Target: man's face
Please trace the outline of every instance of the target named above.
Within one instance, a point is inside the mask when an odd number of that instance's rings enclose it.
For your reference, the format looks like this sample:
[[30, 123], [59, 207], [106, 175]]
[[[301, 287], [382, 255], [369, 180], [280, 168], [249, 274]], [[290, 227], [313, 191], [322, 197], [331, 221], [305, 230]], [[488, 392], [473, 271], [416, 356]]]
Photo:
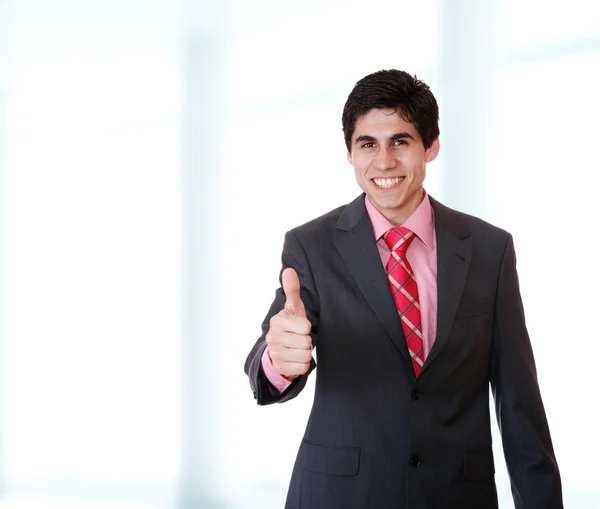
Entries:
[[421, 202], [423, 195], [422, 187], [426, 172], [426, 163], [433, 161], [439, 152], [439, 139], [435, 140], [429, 148], [425, 149], [420, 136], [413, 124], [406, 121], [393, 109], [372, 109], [363, 116], [358, 118], [351, 141], [351, 150], [348, 154], [348, 160], [354, 167], [357, 182], [374, 206], [394, 225], [400, 225], [411, 215]]

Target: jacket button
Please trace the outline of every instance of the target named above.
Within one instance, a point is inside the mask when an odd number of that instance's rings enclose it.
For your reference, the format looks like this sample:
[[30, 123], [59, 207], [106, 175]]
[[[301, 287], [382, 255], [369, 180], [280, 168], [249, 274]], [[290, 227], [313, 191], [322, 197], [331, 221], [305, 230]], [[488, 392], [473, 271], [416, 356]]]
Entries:
[[421, 459], [418, 455], [415, 455], [410, 458], [410, 462], [409, 462], [411, 467], [415, 467], [415, 468], [421, 465], [422, 460]]
[[413, 389], [411, 392], [411, 398], [414, 400], [419, 400], [421, 396], [421, 393], [419, 389]]

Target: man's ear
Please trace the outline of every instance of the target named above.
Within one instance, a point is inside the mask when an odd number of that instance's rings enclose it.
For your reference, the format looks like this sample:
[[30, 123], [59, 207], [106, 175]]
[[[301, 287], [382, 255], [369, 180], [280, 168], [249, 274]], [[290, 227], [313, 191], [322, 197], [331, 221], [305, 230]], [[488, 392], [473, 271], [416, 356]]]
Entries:
[[352, 166], [353, 164], [353, 159], [352, 155], [350, 151], [348, 151], [347, 156], [348, 161]]
[[439, 152], [440, 148], [440, 146], [439, 137], [432, 142], [432, 143], [430, 147], [426, 150], [425, 154], [426, 162], [432, 162], [437, 156]]

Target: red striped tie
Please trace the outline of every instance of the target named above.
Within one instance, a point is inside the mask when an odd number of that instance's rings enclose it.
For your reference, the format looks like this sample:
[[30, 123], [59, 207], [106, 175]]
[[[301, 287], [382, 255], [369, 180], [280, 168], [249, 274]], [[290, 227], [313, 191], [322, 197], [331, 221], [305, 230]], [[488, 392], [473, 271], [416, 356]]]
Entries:
[[416, 278], [406, 256], [408, 248], [415, 237], [415, 233], [404, 227], [398, 227], [388, 230], [383, 237], [392, 252], [386, 267], [388, 281], [399, 315], [415, 373], [418, 377], [424, 362], [423, 341], [420, 308]]

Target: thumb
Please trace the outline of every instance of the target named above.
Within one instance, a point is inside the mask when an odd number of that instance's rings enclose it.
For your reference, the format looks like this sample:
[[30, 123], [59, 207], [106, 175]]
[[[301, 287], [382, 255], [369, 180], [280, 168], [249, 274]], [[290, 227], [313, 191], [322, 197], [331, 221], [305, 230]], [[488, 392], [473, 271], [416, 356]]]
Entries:
[[300, 297], [300, 284], [298, 276], [295, 270], [291, 268], [286, 268], [282, 274], [282, 282], [283, 290], [286, 296], [286, 300], [284, 308], [296, 316], [306, 317], [304, 305]]

